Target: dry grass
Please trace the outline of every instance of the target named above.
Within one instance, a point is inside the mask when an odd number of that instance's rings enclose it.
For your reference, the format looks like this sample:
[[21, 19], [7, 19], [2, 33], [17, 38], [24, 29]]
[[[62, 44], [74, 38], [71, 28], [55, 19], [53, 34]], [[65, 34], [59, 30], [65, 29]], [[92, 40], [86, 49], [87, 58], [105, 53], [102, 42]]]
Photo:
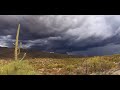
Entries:
[[[69, 58], [59, 59], [47, 58], [43, 58], [29, 59], [24, 61], [26, 61], [30, 62], [29, 63], [39, 75], [87, 75], [85, 74], [90, 75], [104, 75], [111, 74], [115, 71], [120, 69], [120, 55], [114, 55], [112, 56], [93, 57], [79, 58]], [[12, 61], [10, 60], [0, 60], [0, 65], [6, 65], [10, 63]]]
[[111, 61], [111, 57], [109, 58], [105, 56], [103, 57], [99, 57], [83, 58], [75, 58], [69, 59], [71, 58], [59, 59], [52, 59], [48, 58], [38, 59], [40, 58], [36, 59], [31, 59], [30, 62], [32, 66], [33, 64], [33, 66], [39, 73], [45, 75], [43, 74], [48, 75], [84, 75], [89, 74], [87, 75], [94, 74], [107, 74], [108, 71], [112, 70], [116, 70], [120, 68], [119, 65], [120, 59], [116, 57], [114, 61], [114, 57]]

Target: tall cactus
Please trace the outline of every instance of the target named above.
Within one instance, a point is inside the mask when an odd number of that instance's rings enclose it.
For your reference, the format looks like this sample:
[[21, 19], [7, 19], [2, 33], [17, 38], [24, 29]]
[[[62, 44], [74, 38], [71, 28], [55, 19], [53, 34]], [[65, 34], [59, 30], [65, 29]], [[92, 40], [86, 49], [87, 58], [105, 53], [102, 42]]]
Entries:
[[[14, 46], [15, 44], [15, 50], [14, 54], [15, 56], [15, 60], [18, 60], [18, 56], [20, 53], [20, 48], [22, 45], [21, 41], [20, 43], [20, 47], [18, 43], [19, 43], [19, 37], [20, 29], [20, 25], [19, 23], [17, 32], [16, 36], [16, 40]], [[26, 54], [27, 53], [25, 53], [22, 59], [20, 60], [23, 60], [25, 58]]]

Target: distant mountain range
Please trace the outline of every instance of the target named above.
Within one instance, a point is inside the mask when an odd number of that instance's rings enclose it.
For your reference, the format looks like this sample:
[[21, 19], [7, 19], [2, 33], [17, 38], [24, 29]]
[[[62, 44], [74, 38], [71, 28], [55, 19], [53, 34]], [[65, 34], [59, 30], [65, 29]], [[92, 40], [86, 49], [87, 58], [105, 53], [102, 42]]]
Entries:
[[[64, 58], [79, 58], [84, 56], [76, 56], [64, 54], [62, 54], [51, 52], [46, 52], [34, 50], [29, 50], [31, 49], [27, 50], [29, 49], [21, 49], [21, 53], [19, 57], [21, 57], [25, 54], [24, 53], [28, 54], [26, 56], [26, 58], [61, 58], [59, 59]], [[0, 59], [14, 59], [14, 48], [0, 47]]]

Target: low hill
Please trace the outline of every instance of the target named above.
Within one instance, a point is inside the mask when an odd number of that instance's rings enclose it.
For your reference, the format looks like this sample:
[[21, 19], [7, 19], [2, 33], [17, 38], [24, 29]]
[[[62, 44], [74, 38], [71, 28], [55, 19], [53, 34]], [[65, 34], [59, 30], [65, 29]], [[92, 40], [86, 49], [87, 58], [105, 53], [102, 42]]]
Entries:
[[[79, 58], [83, 56], [75, 56], [64, 54], [54, 53], [39, 51], [33, 50], [21, 49], [21, 53], [19, 57], [22, 57], [24, 54], [25, 52], [27, 54], [26, 58], [61, 58], [59, 59], [66, 58]], [[13, 48], [1, 47], [0, 48], [0, 59], [13, 59], [14, 57], [14, 49]]]

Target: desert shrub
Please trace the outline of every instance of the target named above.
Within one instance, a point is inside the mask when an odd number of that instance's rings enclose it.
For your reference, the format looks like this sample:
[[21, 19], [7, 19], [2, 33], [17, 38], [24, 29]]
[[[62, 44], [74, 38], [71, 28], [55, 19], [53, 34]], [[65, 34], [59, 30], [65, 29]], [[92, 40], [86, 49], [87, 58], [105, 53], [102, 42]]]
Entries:
[[64, 66], [64, 64], [56, 64], [52, 63], [48, 65], [47, 66], [48, 69], [55, 68], [63, 68]]
[[30, 66], [28, 61], [27, 61], [13, 61], [9, 63], [4, 65], [0, 65], [0, 75], [33, 75], [37, 74], [34, 70], [34, 69], [31, 65]]
[[84, 61], [84, 63], [82, 65], [84, 68], [87, 74], [88, 74], [96, 72], [103, 72], [111, 69], [115, 67], [116, 66], [115, 63], [112, 62], [107, 60], [104, 60], [99, 57], [93, 57], [95, 58], [90, 58]]
[[67, 65], [65, 68], [66, 70], [70, 72], [74, 70], [75, 66], [73, 65]]

